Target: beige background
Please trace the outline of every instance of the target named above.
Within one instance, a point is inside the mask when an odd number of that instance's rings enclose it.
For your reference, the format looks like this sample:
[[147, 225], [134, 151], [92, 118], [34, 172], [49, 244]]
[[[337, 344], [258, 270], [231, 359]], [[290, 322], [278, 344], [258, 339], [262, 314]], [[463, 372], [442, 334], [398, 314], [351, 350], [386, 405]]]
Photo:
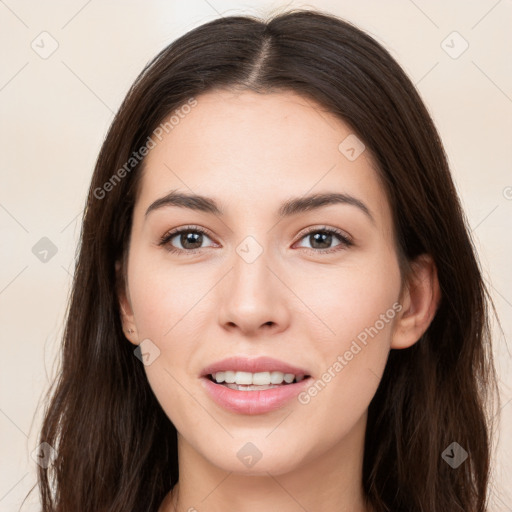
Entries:
[[[29, 455], [36, 447], [41, 415], [41, 397], [54, 376], [85, 196], [100, 145], [115, 112], [136, 75], [159, 50], [193, 27], [223, 15], [238, 13], [269, 14], [274, 8], [314, 6], [341, 15], [371, 34], [389, 49], [417, 86], [434, 119], [441, 134], [500, 318], [505, 335], [496, 332], [496, 355], [502, 393], [502, 423], [496, 453], [492, 511], [512, 511], [512, 428], [511, 354], [506, 342], [512, 331], [511, 219], [512, 213], [511, 135], [512, 131], [512, 4], [511, 0], [453, 1], [400, 0], [378, 1], [250, 2], [246, 3], [223, 0], [151, 1], [113, 1], [87, 0], [32, 2], [17, 0], [1, 0], [0, 5], [0, 44], [3, 50], [0, 71], [0, 130], [1, 151], [0, 226], [1, 239], [0, 294], [1, 343], [0, 376], [0, 511], [18, 511], [22, 499], [35, 482], [35, 463]], [[50, 238], [58, 252], [43, 263], [31, 250], [42, 237]], [[37, 511], [37, 492], [22, 508], [26, 511]]]

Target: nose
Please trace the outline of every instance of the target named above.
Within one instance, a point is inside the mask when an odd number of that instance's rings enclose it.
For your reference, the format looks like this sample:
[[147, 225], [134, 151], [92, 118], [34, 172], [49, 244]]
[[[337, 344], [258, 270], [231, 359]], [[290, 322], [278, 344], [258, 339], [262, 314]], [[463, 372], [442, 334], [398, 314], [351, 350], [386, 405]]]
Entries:
[[220, 326], [229, 331], [237, 331], [246, 336], [252, 336], [275, 334], [284, 330], [288, 327], [290, 320], [290, 309], [287, 304], [293, 295], [284, 283], [286, 283], [286, 279], [279, 270], [276, 263], [270, 265], [264, 251], [254, 261], [250, 262], [238, 254], [234, 254], [232, 269], [222, 281], [218, 291], [220, 298], [220, 306], [218, 315]]

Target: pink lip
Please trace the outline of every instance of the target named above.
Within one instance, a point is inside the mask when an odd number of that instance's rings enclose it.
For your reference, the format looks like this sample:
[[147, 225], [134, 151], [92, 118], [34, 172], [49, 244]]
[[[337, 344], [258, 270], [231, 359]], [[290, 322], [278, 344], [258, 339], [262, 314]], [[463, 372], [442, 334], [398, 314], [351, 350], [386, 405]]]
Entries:
[[234, 390], [210, 380], [209, 377], [202, 377], [200, 380], [206, 391], [217, 404], [226, 409], [233, 412], [250, 415], [260, 414], [276, 410], [280, 408], [311, 384], [311, 378], [306, 378], [298, 383], [282, 385], [278, 387], [260, 391], [255, 390], [249, 391], [244, 391]]
[[210, 380], [209, 375], [222, 371], [243, 371], [252, 373], [277, 371], [297, 375], [310, 376], [310, 372], [302, 368], [297, 367], [270, 357], [259, 357], [250, 359], [244, 356], [237, 356], [224, 359], [204, 368], [201, 375], [201, 381], [206, 391], [217, 404], [226, 409], [237, 413], [251, 415], [260, 414], [278, 409], [297, 395], [310, 384], [311, 378], [305, 378], [299, 383], [285, 384], [278, 387], [260, 391], [256, 390], [246, 391], [234, 390]]
[[308, 371], [304, 369], [290, 365], [282, 361], [269, 357], [259, 357], [250, 359], [243, 356], [237, 356], [224, 359], [204, 368], [201, 374], [202, 377], [221, 371], [243, 371], [252, 373], [278, 371], [285, 373], [290, 373], [296, 375], [311, 375]]

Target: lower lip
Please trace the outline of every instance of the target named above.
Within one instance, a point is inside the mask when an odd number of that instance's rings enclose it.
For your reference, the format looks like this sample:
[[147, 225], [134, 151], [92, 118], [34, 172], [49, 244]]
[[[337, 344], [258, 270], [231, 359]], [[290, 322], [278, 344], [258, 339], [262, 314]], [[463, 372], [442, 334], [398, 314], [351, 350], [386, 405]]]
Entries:
[[226, 409], [237, 413], [250, 415], [261, 414], [279, 409], [296, 396], [310, 384], [311, 377], [305, 378], [301, 382], [297, 383], [282, 385], [278, 387], [259, 391], [255, 390], [249, 391], [244, 391], [234, 390], [220, 384], [216, 384], [207, 377], [201, 378], [203, 385], [210, 396], [217, 404]]

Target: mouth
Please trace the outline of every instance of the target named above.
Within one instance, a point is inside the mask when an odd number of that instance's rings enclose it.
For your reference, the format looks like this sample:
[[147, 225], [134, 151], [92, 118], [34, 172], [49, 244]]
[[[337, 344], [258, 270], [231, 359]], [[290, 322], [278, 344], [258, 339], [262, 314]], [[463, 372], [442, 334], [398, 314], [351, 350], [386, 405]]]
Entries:
[[202, 375], [201, 379], [205, 392], [217, 405], [232, 413], [247, 415], [253, 415], [271, 413], [280, 409], [288, 404], [294, 404], [293, 400], [310, 385], [312, 378], [309, 374], [301, 373], [285, 373], [277, 370], [269, 371], [250, 372], [237, 370], [220, 370]]
[[204, 390], [215, 403], [226, 410], [239, 414], [250, 415], [269, 413], [277, 410], [293, 402], [293, 398], [309, 386], [312, 379], [312, 372], [303, 368], [290, 364], [285, 361], [266, 356], [251, 358], [244, 355], [237, 355], [214, 363], [203, 369], [200, 375]]

